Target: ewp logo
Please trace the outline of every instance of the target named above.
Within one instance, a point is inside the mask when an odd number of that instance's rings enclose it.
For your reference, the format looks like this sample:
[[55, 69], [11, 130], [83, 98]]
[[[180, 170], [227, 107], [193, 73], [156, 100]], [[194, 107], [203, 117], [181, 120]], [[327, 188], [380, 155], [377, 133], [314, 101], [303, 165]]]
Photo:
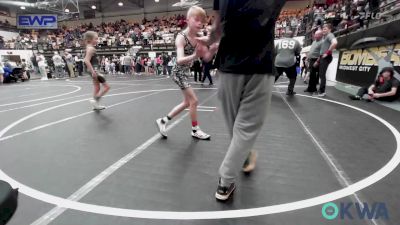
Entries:
[[[367, 203], [360, 204], [358, 203], [340, 203], [340, 209], [336, 204], [331, 202], [332, 203], [327, 203], [323, 205], [322, 210], [322, 215], [325, 219], [329, 220], [333, 220], [338, 217], [343, 220], [346, 219], [353, 220], [354, 218], [362, 220], [363, 219], [370, 219], [368, 220], [377, 219], [382, 219], [389, 220], [389, 214], [385, 204], [383, 203], [373, 203], [371, 208]], [[357, 212], [354, 214], [354, 210]]]
[[39, 29], [43, 28], [44, 29], [48, 29], [57, 28], [57, 15], [22, 15], [18, 16], [18, 28], [26, 28], [30, 29], [35, 28]]

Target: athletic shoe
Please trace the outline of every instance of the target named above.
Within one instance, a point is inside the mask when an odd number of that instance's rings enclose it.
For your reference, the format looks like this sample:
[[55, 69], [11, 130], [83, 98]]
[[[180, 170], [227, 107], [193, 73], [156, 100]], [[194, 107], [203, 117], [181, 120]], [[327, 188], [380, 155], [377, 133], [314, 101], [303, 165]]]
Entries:
[[296, 95], [296, 92], [292, 91], [293, 90], [289, 90], [285, 93], [287, 94], [285, 95], [292, 96]]
[[93, 109], [96, 110], [102, 110], [106, 109], [106, 106], [100, 105], [99, 105], [95, 108]]
[[326, 93], [324, 92], [318, 92], [317, 96], [320, 97], [325, 97], [326, 95]]
[[90, 102], [93, 108], [93, 109], [97, 107], [98, 106], [98, 102], [94, 99], [91, 99]]
[[361, 97], [356, 95], [351, 95], [348, 97], [352, 100], [361, 100]]
[[256, 151], [251, 151], [248, 156], [244, 164], [243, 165], [242, 171], [245, 173], [249, 173], [253, 171], [255, 169], [256, 165], [257, 156], [258, 156]]
[[234, 183], [230, 184], [230, 186], [228, 187], [221, 186], [221, 180], [220, 178], [217, 190], [215, 194], [216, 199], [221, 201], [225, 201], [229, 199], [229, 198], [233, 193], [236, 187]]
[[160, 118], [156, 120], [156, 123], [158, 127], [160, 134], [164, 137], [162, 138], [167, 138], [167, 134], [166, 129], [167, 122], [164, 122], [163, 124], [162, 118]]
[[93, 110], [102, 110], [106, 108], [105, 106], [99, 105], [98, 101], [97, 101], [93, 99], [91, 100], [90, 101], [91, 105], [92, 103]]
[[192, 137], [202, 140], [210, 140], [210, 138], [211, 138], [209, 134], [207, 134], [204, 132], [198, 127], [194, 128], [193, 128], [191, 133]]

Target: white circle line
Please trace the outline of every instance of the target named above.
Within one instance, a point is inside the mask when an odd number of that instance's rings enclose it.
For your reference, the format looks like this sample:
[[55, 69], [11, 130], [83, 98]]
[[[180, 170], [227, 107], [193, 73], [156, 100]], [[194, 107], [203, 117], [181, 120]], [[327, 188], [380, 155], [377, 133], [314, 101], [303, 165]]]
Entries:
[[[130, 79], [124, 80], [118, 80], [116, 81], [112, 80], [108, 80], [107, 83], [115, 83], [132, 82], [139, 82], [152, 81], [156, 81], [168, 79], [170, 78], [157, 78], [155, 79], [150, 79], [136, 80], [132, 79], [131, 81]], [[80, 83], [82, 82], [93, 83], [92, 81], [88, 80], [75, 80], [73, 81], [68, 81], [66, 82], [75, 83]], [[110, 78], [108, 77], [106, 76], [106, 78]], [[125, 77], [128, 78], [130, 77]]]
[[55, 98], [67, 95], [72, 94], [81, 90], [82, 88], [80, 86], [72, 85], [53, 85], [48, 87], [72, 87], [77, 88], [73, 91], [69, 92], [58, 95], [46, 97], [44, 98], [35, 99], [24, 101], [17, 102], [5, 104], [0, 105], [0, 107], [5, 106], [15, 105], [20, 104], [34, 102], [48, 99]]
[[[393, 171], [400, 164], [400, 134], [397, 129], [393, 127], [390, 123], [378, 116], [362, 109], [343, 103], [337, 101], [302, 95], [297, 95], [305, 97], [312, 98], [344, 106], [366, 114], [377, 120], [387, 127], [393, 134], [396, 140], [396, 152], [386, 165], [371, 175], [349, 186], [342, 189], [319, 196], [294, 202], [256, 208], [220, 211], [183, 212], [171, 211], [160, 211], [138, 210], [110, 207], [72, 201], [52, 195], [38, 191], [20, 183], [9, 176], [0, 170], [0, 178], [8, 182], [13, 186], [19, 188], [20, 192], [33, 198], [65, 208], [86, 212], [107, 215], [136, 218], [157, 219], [186, 220], [220, 219], [235, 218], [251, 217], [286, 212], [315, 206], [336, 200], [345, 197], [349, 196], [379, 181]], [[19, 120], [0, 131], [0, 138], [9, 130], [26, 119], [61, 106], [74, 103], [74, 102], [56, 106], [35, 113]]]

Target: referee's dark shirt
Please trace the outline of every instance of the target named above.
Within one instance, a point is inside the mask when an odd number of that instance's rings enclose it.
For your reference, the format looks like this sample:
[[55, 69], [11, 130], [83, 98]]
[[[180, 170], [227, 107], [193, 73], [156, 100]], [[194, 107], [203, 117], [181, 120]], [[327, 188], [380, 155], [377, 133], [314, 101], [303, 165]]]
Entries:
[[275, 23], [286, 0], [214, 0], [214, 10], [219, 11], [222, 28], [222, 36], [217, 56], [216, 63], [220, 71], [228, 73], [241, 74], [266, 74], [273, 75], [274, 71], [274, 41]]

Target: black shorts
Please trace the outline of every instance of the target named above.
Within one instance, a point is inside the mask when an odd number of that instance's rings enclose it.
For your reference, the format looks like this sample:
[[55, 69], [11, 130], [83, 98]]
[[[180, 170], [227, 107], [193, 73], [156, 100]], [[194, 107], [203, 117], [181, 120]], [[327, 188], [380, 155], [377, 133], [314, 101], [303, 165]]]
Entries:
[[286, 75], [289, 79], [293, 79], [296, 78], [297, 74], [297, 69], [295, 64], [294, 66], [286, 68], [282, 67], [276, 67], [278, 74], [278, 76], [281, 76], [284, 71]]
[[[95, 69], [97, 76], [97, 81], [100, 83], [106, 83], [106, 79], [105, 79], [104, 75], [98, 72], [98, 69]], [[95, 82], [96, 80], [95, 81], [92, 75], [92, 74], [90, 74]]]
[[106, 80], [103, 75], [99, 74], [97, 74], [97, 79], [99, 83], [106, 83]]

